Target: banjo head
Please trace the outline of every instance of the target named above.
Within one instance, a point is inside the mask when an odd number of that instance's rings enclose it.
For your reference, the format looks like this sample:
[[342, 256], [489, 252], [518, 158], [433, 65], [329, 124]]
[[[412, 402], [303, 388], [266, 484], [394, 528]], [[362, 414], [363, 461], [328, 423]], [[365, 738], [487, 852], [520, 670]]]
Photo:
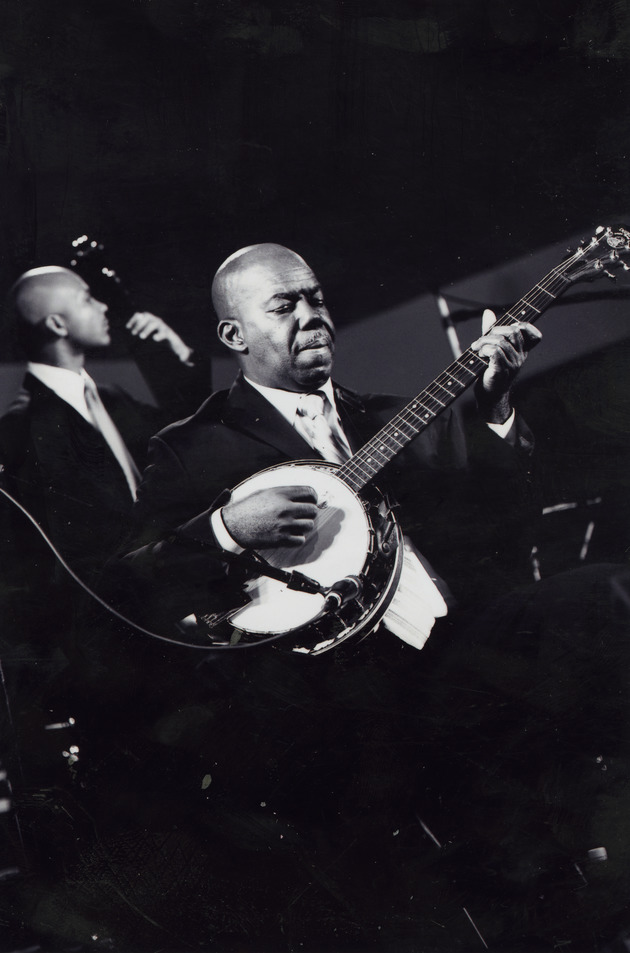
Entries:
[[[315, 580], [326, 590], [348, 575], [364, 578], [365, 571], [383, 558], [379, 546], [382, 534], [377, 524], [385, 519], [376, 506], [363, 500], [337, 475], [338, 465], [326, 462], [300, 461], [261, 471], [237, 486], [232, 493], [232, 499], [237, 501], [259, 490], [281, 486], [308, 485], [315, 490], [318, 500], [318, 511], [314, 533], [302, 547], [262, 548], [256, 551], [272, 566], [288, 571], [297, 571]], [[362, 630], [375, 614], [377, 603], [383, 602], [389, 587], [394, 591], [400, 570], [398, 556], [399, 531], [393, 535], [389, 561], [394, 563], [385, 573], [390, 584], [382, 594], [382, 586], [371, 596], [364, 590], [364, 595], [351, 610], [321, 616], [326, 596], [288, 589], [286, 583], [261, 575], [249, 580], [244, 588], [249, 602], [231, 614], [230, 623], [237, 632], [260, 636], [272, 634], [306, 635], [308, 642], [323, 636], [325, 642], [334, 644], [357, 631], [357, 621], [348, 617], [353, 614], [364, 619]], [[388, 510], [386, 522], [390, 530], [397, 526]], [[326, 648], [303, 649], [297, 637], [298, 650], [318, 652]]]

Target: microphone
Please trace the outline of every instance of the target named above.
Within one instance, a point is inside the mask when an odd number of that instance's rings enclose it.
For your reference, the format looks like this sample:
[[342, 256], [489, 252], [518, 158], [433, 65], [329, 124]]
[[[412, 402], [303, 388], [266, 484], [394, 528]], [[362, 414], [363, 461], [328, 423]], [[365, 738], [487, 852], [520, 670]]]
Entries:
[[327, 590], [322, 611], [327, 612], [337, 612], [351, 600], [359, 597], [363, 590], [363, 584], [361, 579], [355, 575], [349, 575], [342, 578], [336, 582]]

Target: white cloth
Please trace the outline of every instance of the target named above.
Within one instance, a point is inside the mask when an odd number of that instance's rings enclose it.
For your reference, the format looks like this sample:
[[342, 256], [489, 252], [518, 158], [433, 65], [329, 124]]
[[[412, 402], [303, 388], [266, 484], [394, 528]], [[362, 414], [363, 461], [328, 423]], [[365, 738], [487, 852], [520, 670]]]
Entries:
[[103, 404], [94, 381], [85, 373], [84, 378], [84, 396], [87, 409], [90, 414], [90, 421], [95, 428], [100, 431], [124, 473], [132, 498], [136, 498], [137, 488], [140, 481], [140, 474], [118, 430]]
[[382, 620], [386, 628], [399, 638], [418, 649], [422, 648], [426, 642], [437, 618], [447, 616], [448, 607], [433, 578], [425, 567], [418, 552], [408, 538], [404, 536], [404, 554], [401, 575], [395, 595]]

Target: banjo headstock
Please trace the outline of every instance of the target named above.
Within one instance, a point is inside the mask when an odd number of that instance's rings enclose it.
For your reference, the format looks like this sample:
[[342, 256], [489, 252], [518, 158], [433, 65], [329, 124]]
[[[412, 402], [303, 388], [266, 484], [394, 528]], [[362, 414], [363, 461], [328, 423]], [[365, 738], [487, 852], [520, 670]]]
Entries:
[[630, 266], [626, 262], [625, 258], [630, 258], [630, 230], [622, 225], [614, 226], [599, 226], [590, 241], [583, 241], [575, 252], [561, 267], [562, 277], [571, 282], [583, 280], [592, 280], [602, 275], [614, 278], [613, 270], [620, 267], [626, 271], [630, 270]]

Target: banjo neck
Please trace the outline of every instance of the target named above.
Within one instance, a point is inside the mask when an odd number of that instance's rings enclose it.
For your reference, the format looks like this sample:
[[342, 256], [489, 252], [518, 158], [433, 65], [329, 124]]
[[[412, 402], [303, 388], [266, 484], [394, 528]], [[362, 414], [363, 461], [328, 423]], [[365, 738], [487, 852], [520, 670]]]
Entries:
[[[410, 442], [427, 427], [480, 377], [488, 366], [489, 361], [468, 348], [399, 412], [358, 451], [335, 472], [343, 480], [357, 493], [364, 487]], [[616, 229], [600, 227], [588, 244], [581, 245], [570, 257], [554, 268], [496, 322], [495, 327], [507, 326], [518, 321], [533, 323], [574, 281], [603, 274], [614, 277], [607, 269], [619, 263], [627, 270], [626, 264], [620, 261], [620, 254], [627, 252], [630, 242], [630, 231], [618, 225]]]

